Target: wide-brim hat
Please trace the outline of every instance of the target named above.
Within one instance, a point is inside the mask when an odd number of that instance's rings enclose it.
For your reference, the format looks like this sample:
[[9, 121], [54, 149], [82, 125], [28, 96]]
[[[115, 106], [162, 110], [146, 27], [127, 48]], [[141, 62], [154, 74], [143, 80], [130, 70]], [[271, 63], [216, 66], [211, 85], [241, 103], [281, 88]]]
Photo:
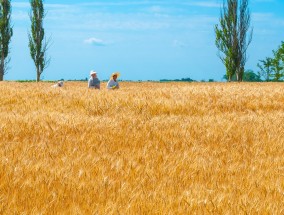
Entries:
[[116, 74], [117, 78], [120, 77], [120, 72], [115, 72], [113, 73], [112, 73], [111, 77], [112, 79], [114, 75], [115, 76]]
[[97, 74], [97, 72], [93, 70], [91, 71], [90, 72], [90, 76], [94, 74]]

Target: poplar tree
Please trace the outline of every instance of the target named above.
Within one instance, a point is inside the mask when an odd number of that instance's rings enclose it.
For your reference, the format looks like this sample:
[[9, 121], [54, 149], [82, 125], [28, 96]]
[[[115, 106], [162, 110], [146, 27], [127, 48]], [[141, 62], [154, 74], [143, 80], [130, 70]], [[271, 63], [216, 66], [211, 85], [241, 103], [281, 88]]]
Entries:
[[0, 56], [0, 81], [3, 81], [4, 77], [7, 71], [7, 65], [11, 59], [8, 57], [9, 53], [9, 45], [13, 34], [13, 30], [11, 26], [11, 5], [10, 0], [0, 0]]
[[34, 62], [36, 69], [37, 78], [36, 79], [37, 82], [40, 81], [40, 77], [46, 67], [49, 65], [50, 60], [51, 59], [46, 56], [49, 43], [50, 40], [47, 41], [45, 37], [45, 32], [43, 26], [43, 21], [45, 17], [44, 7], [43, 2], [42, 0], [30, 0], [31, 8], [30, 18], [31, 22], [31, 32], [29, 35], [29, 42], [30, 54]]
[[228, 78], [228, 82], [232, 80], [233, 75], [235, 75], [238, 81], [242, 81], [245, 69], [245, 65], [247, 61], [247, 50], [252, 40], [252, 30], [250, 30], [250, 12], [248, 6], [249, 0], [223, 0], [223, 7], [221, 10], [220, 24], [215, 26], [215, 31], [216, 37], [215, 44], [219, 51], [219, 56], [226, 68], [226, 73]]

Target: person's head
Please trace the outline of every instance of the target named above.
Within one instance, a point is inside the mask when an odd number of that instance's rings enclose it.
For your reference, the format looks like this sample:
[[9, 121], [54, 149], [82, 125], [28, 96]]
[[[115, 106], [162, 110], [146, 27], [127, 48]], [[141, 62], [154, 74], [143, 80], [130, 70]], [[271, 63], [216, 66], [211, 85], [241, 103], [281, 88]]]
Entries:
[[63, 87], [63, 81], [58, 81], [57, 85], [60, 87]]
[[116, 72], [112, 74], [111, 78], [115, 81], [117, 80], [117, 79], [120, 75], [120, 73], [118, 72]]
[[90, 73], [90, 76], [94, 78], [98, 77], [97, 76], [97, 72], [96, 72], [92, 70]]

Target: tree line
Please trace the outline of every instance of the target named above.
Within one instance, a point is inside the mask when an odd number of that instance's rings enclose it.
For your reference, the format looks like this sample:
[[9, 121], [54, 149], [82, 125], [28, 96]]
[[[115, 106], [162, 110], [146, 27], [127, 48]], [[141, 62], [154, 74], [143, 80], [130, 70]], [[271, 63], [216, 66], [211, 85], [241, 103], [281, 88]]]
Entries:
[[[273, 57], [267, 57], [263, 60], [260, 60], [257, 65], [260, 70], [256, 75], [253, 71], [245, 71], [245, 65], [247, 61], [247, 51], [252, 39], [253, 33], [253, 29], [250, 24], [251, 20], [251, 16], [249, 8], [249, 0], [223, 0], [223, 4], [220, 15], [219, 24], [215, 25], [215, 33], [216, 37], [215, 44], [219, 51], [218, 55], [226, 69], [226, 73], [225, 78], [229, 81], [241, 81], [249, 79], [256, 81], [260, 81], [263, 79], [266, 81], [282, 81], [284, 78], [284, 42], [279, 46], [277, 50], [273, 51]], [[40, 77], [44, 70], [49, 65], [50, 59], [46, 54], [50, 43], [50, 39], [46, 40], [43, 22], [45, 15], [43, 0], [30, 0], [31, 9], [30, 14], [31, 27], [29, 35], [29, 44], [30, 54], [36, 68], [36, 80], [40, 82]], [[7, 71], [10, 59], [9, 54], [9, 45], [13, 34], [13, 30], [11, 24], [11, 0], [0, 0], [0, 81], [2, 81]]]
[[[40, 81], [40, 77], [45, 68], [47, 67], [50, 61], [46, 54], [50, 40], [46, 40], [45, 33], [43, 26], [43, 20], [45, 16], [44, 6], [42, 0], [30, 0], [31, 10], [29, 15], [31, 23], [31, 29], [29, 35], [29, 44], [30, 54], [36, 68], [37, 81]], [[13, 29], [11, 25], [11, 0], [0, 0], [0, 81], [3, 81], [4, 76], [7, 72], [8, 66], [10, 59], [9, 55], [10, 47], [9, 47], [13, 33]]]

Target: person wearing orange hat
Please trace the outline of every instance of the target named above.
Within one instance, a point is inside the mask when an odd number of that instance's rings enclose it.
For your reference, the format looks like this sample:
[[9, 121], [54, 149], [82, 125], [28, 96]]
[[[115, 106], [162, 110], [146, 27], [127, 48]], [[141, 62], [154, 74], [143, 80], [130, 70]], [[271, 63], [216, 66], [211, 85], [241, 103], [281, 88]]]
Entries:
[[116, 89], [119, 89], [119, 84], [117, 80], [117, 79], [120, 75], [120, 74], [119, 72], [115, 72], [114, 74], [113, 72], [110, 78], [110, 79], [107, 84], [107, 89], [114, 89], [112, 90]]

